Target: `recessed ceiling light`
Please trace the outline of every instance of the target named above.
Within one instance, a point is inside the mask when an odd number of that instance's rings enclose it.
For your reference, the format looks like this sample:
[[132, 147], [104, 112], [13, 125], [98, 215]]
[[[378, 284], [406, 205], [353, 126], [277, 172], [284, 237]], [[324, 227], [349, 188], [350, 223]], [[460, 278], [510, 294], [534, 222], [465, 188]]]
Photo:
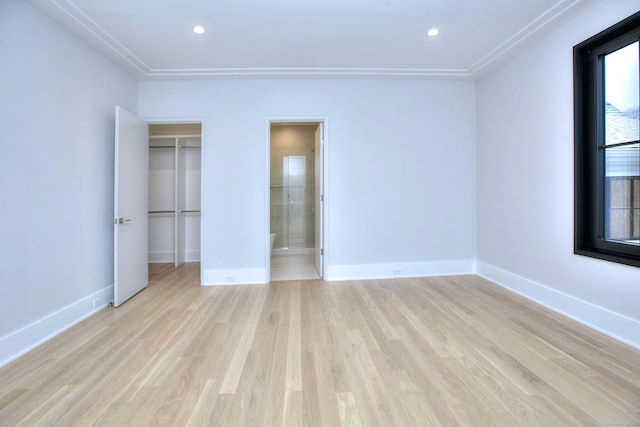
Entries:
[[435, 36], [439, 34], [439, 30], [437, 28], [433, 28], [429, 30], [428, 29], [427, 35], [431, 37]]
[[204, 34], [205, 32], [205, 31], [204, 27], [200, 26], [201, 25], [197, 25], [193, 27], [193, 32], [197, 34]]

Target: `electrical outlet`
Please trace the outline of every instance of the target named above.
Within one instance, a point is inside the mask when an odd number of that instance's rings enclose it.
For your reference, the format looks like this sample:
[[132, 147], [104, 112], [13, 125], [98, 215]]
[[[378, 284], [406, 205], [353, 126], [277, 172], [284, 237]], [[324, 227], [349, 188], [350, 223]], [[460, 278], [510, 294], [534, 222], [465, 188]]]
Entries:
[[400, 275], [402, 274], [402, 270], [400, 269], [394, 269], [393, 272], [394, 275]]
[[234, 276], [226, 276], [226, 279], [225, 277], [226, 282], [234, 282], [235, 280]]
[[94, 309], [100, 306], [102, 302], [102, 298], [98, 298], [93, 301], [93, 307]]

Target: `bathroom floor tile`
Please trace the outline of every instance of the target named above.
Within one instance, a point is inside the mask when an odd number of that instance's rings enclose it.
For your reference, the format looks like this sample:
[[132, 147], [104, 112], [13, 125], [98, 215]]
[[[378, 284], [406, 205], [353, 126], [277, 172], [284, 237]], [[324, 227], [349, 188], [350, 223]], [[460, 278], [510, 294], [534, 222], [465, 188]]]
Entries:
[[290, 280], [307, 280], [320, 279], [316, 270], [314, 262], [314, 254], [277, 254], [272, 257], [271, 262], [271, 281]]

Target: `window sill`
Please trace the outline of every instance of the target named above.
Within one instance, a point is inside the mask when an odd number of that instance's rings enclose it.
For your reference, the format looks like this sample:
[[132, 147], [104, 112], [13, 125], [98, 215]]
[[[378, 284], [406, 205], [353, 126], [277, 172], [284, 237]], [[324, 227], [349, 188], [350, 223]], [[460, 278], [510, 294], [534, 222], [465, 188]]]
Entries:
[[640, 267], [640, 258], [626, 256], [615, 253], [611, 253], [606, 251], [598, 250], [593, 250], [577, 249], [573, 252], [577, 255], [580, 255], [602, 260], [623, 264], [636, 267]]

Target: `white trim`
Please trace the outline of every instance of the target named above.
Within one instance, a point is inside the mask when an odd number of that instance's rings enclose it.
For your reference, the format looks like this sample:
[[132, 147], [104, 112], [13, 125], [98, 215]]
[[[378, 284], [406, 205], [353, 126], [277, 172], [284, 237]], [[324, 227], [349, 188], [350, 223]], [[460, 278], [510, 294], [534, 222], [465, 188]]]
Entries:
[[89, 44], [118, 59], [128, 66], [139, 75], [148, 75], [152, 70], [138, 57], [86, 14], [76, 5], [72, 1], [68, 0], [62, 2], [59, 0], [44, 0], [33, 3], [38, 7], [51, 12], [56, 16], [61, 17], [65, 22], [75, 23], [75, 29], [77, 33], [84, 42], [88, 40]]
[[[171, 251], [149, 251], [149, 257], [148, 261], [150, 264], [159, 263], [175, 263], [175, 252]], [[194, 262], [201, 262], [200, 254], [200, 250], [185, 250], [185, 257], [184, 261], [189, 263]]]
[[527, 25], [476, 62], [464, 71], [470, 77], [477, 77], [478, 74], [486, 69], [490, 65], [497, 62], [503, 56], [527, 40], [532, 36], [542, 30], [545, 26], [554, 21], [582, 0], [562, 0], [543, 13]]
[[477, 261], [477, 274], [482, 277], [506, 289], [591, 328], [635, 348], [640, 349], [640, 321], [633, 319], [554, 289], [544, 284], [538, 283], [518, 275], [488, 264]]
[[264, 257], [265, 279], [266, 283], [270, 281], [271, 271], [271, 235], [270, 220], [271, 211], [270, 204], [271, 194], [270, 185], [270, 163], [271, 142], [270, 137], [271, 125], [271, 121], [268, 117], [265, 123], [265, 150], [264, 154], [265, 170], [265, 194], [264, 220], [265, 250]]
[[206, 194], [205, 189], [207, 188], [205, 176], [207, 168], [205, 166], [205, 158], [206, 160], [205, 152], [209, 143], [205, 143], [206, 139], [206, 122], [204, 119], [200, 119], [201, 127], [201, 147], [200, 181], [201, 179], [200, 186], [201, 190], [200, 199], [200, 206], [201, 211], [200, 216], [200, 251], [198, 255], [200, 262], [200, 285], [204, 286], [204, 271], [203, 267], [205, 258], [204, 241], [203, 224], [205, 224], [205, 215], [209, 212], [205, 204], [206, 200], [205, 195]]
[[441, 276], [475, 274], [475, 261], [471, 259], [465, 260], [453, 260], [404, 263], [367, 264], [353, 265], [329, 265], [327, 274], [324, 280], [333, 281], [379, 279], [404, 278], [418, 277]]
[[267, 271], [262, 268], [254, 268], [252, 269], [216, 269], [204, 270], [202, 282], [204, 286], [231, 285], [242, 285], [265, 284], [267, 283]]
[[[185, 250], [185, 262], [190, 262], [188, 263], [195, 262], [200, 262], [201, 258], [200, 257], [200, 250]], [[201, 241], [202, 239], [202, 235], [200, 239]]]
[[283, 68], [272, 67], [268, 68], [199, 68], [177, 69], [149, 69], [142, 76], [151, 79], [234, 79], [277, 78], [362, 78], [366, 79], [377, 78], [383, 78], [396, 79], [400, 78], [411, 79], [468, 79], [474, 76], [466, 69], [437, 69], [415, 68], [332, 68], [320, 67], [298, 68]]
[[149, 251], [148, 258], [148, 263], [175, 263], [175, 251]]
[[0, 338], [0, 367], [5, 365], [44, 343], [54, 337], [105, 307], [113, 300], [113, 284], [89, 295], [20, 329]]

